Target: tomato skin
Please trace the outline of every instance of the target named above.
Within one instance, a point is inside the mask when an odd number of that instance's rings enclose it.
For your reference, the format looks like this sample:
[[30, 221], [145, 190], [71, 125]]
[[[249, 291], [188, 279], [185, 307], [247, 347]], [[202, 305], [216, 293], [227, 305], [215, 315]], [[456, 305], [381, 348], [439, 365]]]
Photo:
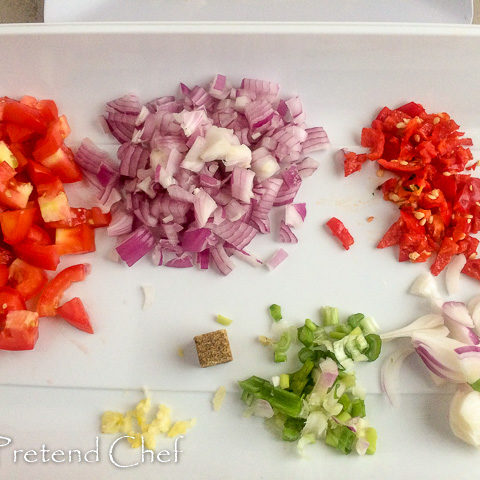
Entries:
[[37, 304], [37, 311], [40, 317], [50, 316], [54, 316], [62, 296], [66, 289], [74, 282], [83, 281], [90, 270], [90, 264], [78, 264], [67, 268], [58, 273], [52, 280], [50, 280], [42, 292]]
[[30, 159], [27, 166], [27, 170], [30, 178], [32, 182], [35, 186], [43, 184], [48, 184], [56, 182], [58, 178], [54, 175], [52, 171], [46, 167]]
[[46, 230], [36, 224], [32, 225], [25, 238], [26, 242], [37, 243], [43, 245], [47, 245], [52, 244], [52, 240], [49, 234]]
[[24, 142], [31, 138], [36, 132], [29, 128], [22, 126], [14, 124], [8, 123], [5, 127], [6, 133], [11, 143]]
[[58, 252], [55, 245], [42, 245], [37, 243], [33, 243], [28, 241], [25, 241], [14, 246], [14, 251], [18, 257], [30, 264], [43, 269], [55, 271], [60, 261]]
[[343, 246], [345, 250], [349, 250], [350, 246], [354, 244], [354, 240], [353, 238], [343, 223], [337, 217], [332, 217], [326, 224], [329, 228], [331, 232], [335, 237], [339, 239]]
[[47, 123], [39, 110], [34, 107], [17, 102], [7, 102], [3, 109], [3, 121], [7, 123], [11, 123], [25, 127], [42, 134], [47, 130]]
[[0, 349], [5, 350], [19, 351], [20, 350], [32, 350], [34, 347], [38, 338], [38, 313], [23, 309], [21, 310], [10, 311], [7, 315], [3, 325], [3, 328], [0, 332]]
[[5, 242], [13, 245], [19, 243], [24, 240], [32, 226], [36, 212], [36, 208], [28, 208], [21, 210], [6, 211], [0, 214], [0, 224]]
[[0, 287], [2, 287], [6, 285], [8, 281], [9, 269], [9, 267], [8, 266], [4, 264], [0, 264]]
[[62, 182], [67, 183], [73, 183], [82, 180], [82, 174], [80, 169], [74, 161], [74, 156], [71, 150], [64, 145], [61, 145], [55, 152], [39, 161], [42, 165], [50, 169], [53, 173], [59, 177]]
[[57, 308], [57, 315], [65, 319], [70, 324], [78, 329], [90, 334], [93, 334], [94, 332], [90, 322], [89, 316], [80, 298], [74, 297], [73, 299], [67, 302], [61, 306]]
[[40, 113], [47, 123], [48, 124], [57, 120], [58, 118], [58, 109], [55, 102], [52, 100], [45, 99], [47, 100], [41, 100], [36, 102], [35, 107]]
[[45, 136], [36, 142], [35, 147], [33, 151], [33, 156], [35, 161], [41, 163], [47, 158], [52, 155], [62, 146], [63, 142], [63, 138], [60, 130], [54, 126], [50, 126]]
[[14, 310], [26, 310], [26, 307], [24, 299], [18, 291], [8, 286], [3, 286], [5, 287], [0, 287], [0, 319], [4, 319], [7, 313]]
[[105, 227], [109, 226], [111, 222], [112, 216], [111, 212], [105, 213], [101, 212], [103, 211], [98, 207], [92, 207], [90, 211], [90, 217], [88, 220], [88, 224], [94, 228]]
[[55, 243], [59, 255], [72, 254], [81, 254], [95, 251], [95, 235], [94, 230], [85, 223], [71, 228], [60, 228], [56, 229], [56, 238]]
[[18, 258], [12, 262], [12, 263], [8, 269], [8, 283], [20, 293], [25, 300], [28, 300], [38, 294], [49, 280], [43, 269], [31, 265]]
[[[11, 178], [6, 184], [0, 184], [0, 204], [15, 209], [25, 209], [29, 200], [30, 195], [33, 190], [33, 186], [29, 183], [18, 182], [15, 178]], [[2, 162], [1, 165], [6, 162]]]

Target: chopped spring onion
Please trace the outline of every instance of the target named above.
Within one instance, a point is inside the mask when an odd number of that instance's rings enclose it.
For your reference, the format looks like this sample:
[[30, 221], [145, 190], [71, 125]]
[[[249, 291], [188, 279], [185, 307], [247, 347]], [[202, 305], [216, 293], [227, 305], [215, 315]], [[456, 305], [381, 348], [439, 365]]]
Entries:
[[223, 326], [228, 326], [234, 321], [220, 314], [218, 314], [216, 318], [216, 321], [220, 324], [225, 325]]
[[288, 389], [290, 384], [290, 376], [287, 374], [281, 374], [279, 384], [280, 388], [284, 389]]
[[339, 322], [338, 313], [338, 309], [334, 307], [326, 306], [322, 308], [322, 316], [323, 324], [324, 326], [328, 326], [337, 325]]
[[273, 346], [275, 362], [286, 361], [289, 348], [295, 343], [302, 347], [297, 354], [301, 365], [296, 371], [273, 376], [271, 382], [258, 377], [252, 377], [239, 383], [242, 389], [242, 399], [247, 406], [246, 414], [251, 415], [254, 411], [255, 402], [267, 402], [272, 411], [267, 412], [272, 415], [269, 425], [285, 441], [297, 441], [297, 449], [301, 454], [305, 446], [319, 439], [346, 455], [354, 450], [360, 455], [375, 452], [376, 430], [370, 430], [366, 419], [365, 392], [357, 383], [353, 372], [354, 362], [374, 361], [380, 353], [382, 341], [376, 332], [377, 327], [373, 320], [361, 314], [351, 315], [345, 322], [341, 322], [336, 308], [326, 306], [323, 310], [323, 326], [317, 325], [308, 318], [295, 332], [283, 322], [273, 324], [271, 329], [282, 333], [277, 341], [269, 342], [266, 336], [264, 343]]
[[269, 311], [272, 318], [276, 322], [281, 320], [282, 318], [281, 308], [280, 306], [276, 304], [272, 304], [269, 308]]
[[377, 434], [377, 433], [375, 429], [376, 428], [370, 427], [366, 429], [365, 436], [366, 439], [369, 443], [369, 447], [368, 447], [366, 452], [368, 455], [372, 455], [376, 452]]

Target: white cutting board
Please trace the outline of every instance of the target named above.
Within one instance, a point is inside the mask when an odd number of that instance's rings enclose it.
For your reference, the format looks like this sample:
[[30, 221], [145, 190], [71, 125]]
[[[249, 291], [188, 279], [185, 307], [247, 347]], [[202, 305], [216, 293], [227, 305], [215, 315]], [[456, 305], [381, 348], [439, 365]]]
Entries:
[[472, 22], [473, 14], [472, 0], [341, 0], [236, 0], [230, 1], [220, 0], [45, 0], [44, 17], [46, 23], [65, 22], [160, 21], [305, 21], [354, 22], [381, 22], [448, 23], [467, 24]]
[[[359, 366], [359, 376], [369, 392], [367, 403], [369, 417], [381, 435], [375, 458], [345, 458], [319, 444], [307, 450], [308, 461], [297, 458], [294, 445], [276, 441], [260, 420], [241, 418], [242, 408], [234, 382], [254, 374], [269, 376], [286, 368], [273, 365], [270, 354], [255, 341], [256, 335], [267, 332], [270, 322], [264, 309], [273, 301], [282, 305], [285, 317], [294, 322], [316, 317], [321, 304], [339, 305], [344, 313], [363, 312], [373, 315], [384, 329], [400, 326], [426, 311], [421, 301], [404, 293], [415, 276], [426, 269], [426, 265], [398, 264], [394, 249], [379, 251], [373, 247], [397, 214], [392, 206], [371, 194], [379, 181], [370, 168], [345, 180], [330, 151], [316, 157], [322, 162], [319, 171], [305, 182], [297, 199], [308, 202], [307, 222], [299, 233], [300, 244], [286, 247], [291, 257], [272, 273], [241, 265], [226, 279], [213, 272], [154, 268], [146, 261], [132, 268], [111, 263], [105, 257], [113, 243], [99, 233], [97, 254], [71, 258], [68, 262], [90, 261], [94, 268], [88, 280], [71, 288], [68, 295], [80, 295], [88, 306], [97, 333], [90, 337], [57, 320], [42, 320], [40, 339], [34, 352], [0, 352], [1, 399], [0, 434], [12, 437], [16, 449], [69, 448], [91, 449], [99, 429], [99, 414], [106, 409], [126, 410], [142, 397], [140, 392], [122, 393], [121, 388], [158, 387], [152, 399], [172, 406], [176, 418], [198, 417], [198, 426], [183, 439], [183, 456], [178, 464], [141, 466], [123, 471], [112, 466], [107, 456], [113, 437], [101, 436], [101, 462], [65, 465], [13, 463], [11, 449], [0, 449], [0, 469], [7, 478], [51, 479], [65, 472], [73, 480], [95, 475], [99, 478], [192, 478], [196, 479], [345, 478], [435, 479], [466, 478], [479, 462], [475, 451], [455, 440], [447, 428], [448, 396], [436, 394], [417, 359], [408, 361], [402, 374], [400, 388], [405, 393], [401, 409], [392, 410], [378, 392], [379, 363]], [[205, 81], [218, 71], [238, 80], [247, 75], [280, 81], [284, 95], [300, 93], [311, 125], [324, 125], [330, 136], [334, 147], [358, 145], [360, 128], [368, 123], [379, 107], [415, 99], [431, 110], [448, 110], [477, 144], [480, 140], [479, 112], [480, 28], [469, 27], [305, 25], [300, 26], [176, 25], [84, 26], [0, 27], [2, 94], [16, 96], [27, 94], [55, 98], [72, 125], [72, 145], [88, 134], [96, 142], [107, 142], [95, 119], [105, 101], [130, 90], [138, 92], [144, 100], [174, 91], [178, 81]], [[176, 355], [177, 347], [189, 343], [194, 335], [220, 327], [212, 319], [217, 312], [235, 319], [228, 329], [234, 356], [234, 362], [205, 370]], [[357, 243], [345, 253], [325, 231], [323, 224], [333, 214], [342, 219], [352, 232]], [[147, 282], [156, 286], [157, 300], [151, 310], [142, 313], [140, 285]], [[210, 407], [212, 392], [223, 383], [230, 392], [223, 410], [214, 414]], [[463, 278], [460, 301], [479, 291], [479, 283]], [[267, 237], [254, 242], [260, 256], [280, 246]], [[138, 452], [120, 450], [123, 463], [138, 460]], [[172, 449], [172, 442], [164, 439], [159, 445]]]
[[[316, 156], [322, 164], [316, 174], [304, 182], [297, 201], [307, 201], [308, 219], [299, 234], [300, 244], [285, 247], [291, 256], [273, 273], [241, 263], [228, 278], [211, 271], [154, 268], [147, 258], [132, 268], [111, 262], [107, 256], [114, 243], [101, 232], [97, 233], [98, 253], [68, 258], [65, 264], [89, 261], [94, 266], [86, 282], [72, 286], [67, 296], [81, 296], [90, 311], [96, 334], [90, 337], [59, 320], [42, 319], [39, 340], [33, 352], [0, 352], [1, 380], [5, 384], [99, 387], [137, 387], [142, 385], [169, 390], [212, 390], [222, 383], [231, 388], [236, 380], [255, 374], [270, 376], [286, 367], [271, 364], [271, 354], [256, 342], [257, 335], [267, 333], [270, 322], [265, 310], [270, 303], [281, 303], [286, 319], [297, 323], [308, 317], [316, 320], [321, 305], [339, 306], [345, 314], [361, 312], [374, 316], [384, 329], [400, 326], [424, 312], [421, 301], [405, 294], [414, 277], [427, 269], [426, 265], [398, 264], [395, 249], [376, 250], [374, 245], [397, 216], [397, 210], [372, 193], [380, 182], [371, 167], [344, 180], [341, 165], [333, 160], [334, 149], [358, 144], [361, 127], [369, 123], [379, 107], [413, 100], [423, 103], [430, 111], [447, 110], [476, 142], [480, 139], [478, 117], [480, 94], [477, 84], [480, 55], [478, 48], [479, 29], [424, 27], [421, 31], [411, 27], [283, 26], [143, 26], [42, 27], [37, 30], [6, 27], [1, 39], [5, 58], [0, 67], [3, 94], [17, 96], [26, 93], [56, 100], [71, 122], [73, 145], [85, 135], [100, 143], [116, 143], [99, 131], [96, 120], [104, 101], [134, 90], [145, 100], [174, 92], [178, 82], [206, 82], [219, 71], [238, 82], [244, 76], [280, 81], [283, 95], [301, 94], [310, 125], [324, 125], [331, 139], [333, 150]], [[228, 329], [235, 361], [210, 369], [200, 369], [188, 354], [183, 360], [175, 354], [179, 346], [187, 349], [194, 336], [220, 327], [213, 319], [218, 312], [235, 320]], [[357, 243], [346, 253], [325, 230], [324, 223], [333, 215], [343, 219]], [[264, 257], [283, 245], [266, 236], [254, 240], [250, 249]], [[154, 284], [157, 299], [150, 310], [142, 311], [141, 284]], [[379, 392], [377, 377], [379, 364], [361, 368], [369, 391]], [[429, 381], [418, 374], [402, 387], [407, 392], [430, 390]], [[464, 277], [461, 301], [477, 290], [479, 284]], [[368, 216], [376, 217], [372, 223], [365, 222]]]

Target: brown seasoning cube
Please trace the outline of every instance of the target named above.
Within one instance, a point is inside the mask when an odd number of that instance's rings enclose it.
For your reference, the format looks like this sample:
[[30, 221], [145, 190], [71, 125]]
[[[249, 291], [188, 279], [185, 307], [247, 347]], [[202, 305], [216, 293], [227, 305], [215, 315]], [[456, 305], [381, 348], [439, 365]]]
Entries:
[[219, 330], [200, 335], [194, 337], [198, 357], [200, 365], [203, 368], [229, 362], [233, 360], [227, 333], [226, 329]]

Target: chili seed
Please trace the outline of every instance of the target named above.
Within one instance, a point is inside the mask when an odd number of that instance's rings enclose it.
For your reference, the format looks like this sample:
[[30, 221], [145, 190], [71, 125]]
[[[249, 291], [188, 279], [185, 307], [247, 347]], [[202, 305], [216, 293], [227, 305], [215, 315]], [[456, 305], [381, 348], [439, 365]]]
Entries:
[[440, 118], [439, 117], [435, 117], [433, 121], [434, 126], [435, 125], [439, 123], [440, 122]]
[[422, 212], [415, 212], [414, 215], [416, 219], [420, 220], [424, 218], [425, 216], [426, 215]]

